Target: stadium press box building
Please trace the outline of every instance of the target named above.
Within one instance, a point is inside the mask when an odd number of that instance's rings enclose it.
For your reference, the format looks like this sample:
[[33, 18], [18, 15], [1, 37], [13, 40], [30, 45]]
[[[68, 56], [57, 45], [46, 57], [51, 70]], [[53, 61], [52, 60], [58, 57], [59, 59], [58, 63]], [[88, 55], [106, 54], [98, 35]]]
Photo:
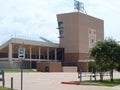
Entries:
[[78, 66], [78, 68], [80, 68], [84, 71], [88, 70], [87, 69], [87, 62], [90, 60], [89, 55], [89, 50], [92, 48], [96, 41], [105, 39], [104, 38], [104, 24], [103, 20], [87, 15], [79, 12], [75, 12], [71, 13], [59, 14], [57, 15], [58, 23], [58, 27], [60, 34], [60, 47], [63, 47], [64, 49], [64, 60], [63, 65], [72, 66]]
[[71, 13], [57, 14], [57, 18], [59, 35], [60, 42], [56, 44], [57, 43], [46, 42], [34, 40], [25, 39], [17, 38], [15, 37], [10, 39], [0, 46], [0, 68], [20, 68], [20, 62], [21, 62], [18, 57], [18, 49], [21, 47], [26, 48], [25, 60], [24, 58], [23, 63], [24, 68], [37, 68], [38, 71], [63, 71], [62, 68], [64, 66], [74, 66], [78, 67], [78, 70], [81, 69], [84, 71], [87, 71], [87, 62], [90, 60], [89, 55], [89, 50], [92, 48], [96, 41], [105, 39], [104, 38], [104, 24], [103, 20], [97, 18], [78, 12], [73, 12]]

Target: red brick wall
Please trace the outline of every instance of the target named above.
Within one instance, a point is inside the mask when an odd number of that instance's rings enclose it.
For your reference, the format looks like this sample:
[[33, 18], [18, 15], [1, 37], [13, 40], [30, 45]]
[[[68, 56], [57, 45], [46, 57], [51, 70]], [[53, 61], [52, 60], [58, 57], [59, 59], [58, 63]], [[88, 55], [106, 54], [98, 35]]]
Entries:
[[78, 66], [78, 71], [80, 67], [81, 68], [82, 68], [83, 71], [87, 71], [87, 64], [82, 62], [83, 63], [78, 63], [78, 60], [88, 60], [89, 58], [89, 54], [85, 53], [65, 53], [65, 61], [63, 62], [63, 66]]
[[[62, 67], [61, 62], [37, 62], [37, 71], [44, 72], [62, 72]], [[47, 66], [47, 71], [46, 69]]]
[[77, 64], [78, 59], [79, 61], [79, 54], [77, 53], [66, 53], [65, 56], [65, 60], [63, 64], [65, 66], [76, 66]]
[[65, 60], [63, 64], [63, 65], [67, 65], [76, 66], [78, 62], [78, 60], [85, 60], [89, 58], [87, 53], [65, 53]]

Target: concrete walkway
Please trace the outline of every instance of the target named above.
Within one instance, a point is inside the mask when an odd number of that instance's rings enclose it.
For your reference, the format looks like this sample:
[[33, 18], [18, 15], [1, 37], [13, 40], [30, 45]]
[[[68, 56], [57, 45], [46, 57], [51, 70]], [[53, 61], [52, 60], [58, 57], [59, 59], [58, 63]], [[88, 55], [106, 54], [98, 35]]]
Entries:
[[[79, 85], [73, 85], [61, 84], [61, 82], [68, 81], [76, 81], [80, 80], [78, 78], [78, 74], [76, 73], [45, 73], [38, 72], [34, 73], [24, 73], [23, 76], [24, 74], [24, 79], [23, 90], [89, 90], [87, 89], [94, 90], [120, 90], [120, 87], [118, 86], [114, 87], [110, 87], [96, 86]], [[18, 73], [5, 73], [5, 85], [6, 87], [10, 87], [10, 80], [12, 76], [14, 80], [14, 86], [12, 86], [16, 89], [21, 90], [20, 87], [21, 87], [20, 80], [21, 80], [20, 75], [22, 74]], [[120, 78], [120, 74], [116, 72], [114, 74], [116, 78]], [[90, 79], [86, 77], [82, 79], [86, 80], [84, 79]], [[1, 82], [0, 84], [1, 86]]]

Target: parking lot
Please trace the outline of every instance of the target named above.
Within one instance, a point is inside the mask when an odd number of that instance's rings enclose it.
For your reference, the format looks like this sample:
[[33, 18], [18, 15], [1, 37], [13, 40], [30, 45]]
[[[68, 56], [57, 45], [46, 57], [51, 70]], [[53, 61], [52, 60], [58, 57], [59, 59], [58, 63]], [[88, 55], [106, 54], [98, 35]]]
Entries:
[[[68, 81], [77, 81], [79, 80], [78, 75], [77, 73], [67, 73], [69, 72], [65, 73], [66, 72], [58, 73], [45, 73], [39, 72], [36, 72], [32, 73], [23, 73], [23, 90], [89, 90], [87, 89], [94, 90], [120, 90], [120, 87], [119, 86], [113, 87], [96, 86], [82, 85], [73, 85], [65, 84], [61, 84], [61, 82]], [[18, 90], [21, 90], [21, 73], [5, 73], [5, 86], [7, 87], [11, 87], [11, 77], [13, 77], [13, 85], [14, 83], [13, 87]], [[114, 77], [119, 78], [120, 78], [120, 74], [116, 72], [114, 73]], [[89, 77], [85, 77], [82, 79], [86, 80], [84, 79], [89, 79]], [[2, 85], [1, 82], [0, 85]], [[106, 78], [108, 78], [107, 76]]]

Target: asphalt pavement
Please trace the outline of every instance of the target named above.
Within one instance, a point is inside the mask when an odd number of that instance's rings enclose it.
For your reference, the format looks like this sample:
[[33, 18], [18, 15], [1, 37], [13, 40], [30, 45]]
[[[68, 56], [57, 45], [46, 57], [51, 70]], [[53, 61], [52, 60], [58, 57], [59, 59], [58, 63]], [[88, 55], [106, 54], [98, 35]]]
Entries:
[[[99, 86], [82, 85], [75, 85], [65, 84], [61, 84], [61, 82], [74, 81], [79, 81], [78, 74], [79, 73], [72, 72], [74, 73], [70, 72], [68, 73], [63, 72], [57, 73], [56, 72], [52, 73], [46, 72], [48, 73], [37, 72], [34, 72], [30, 73], [23, 73], [23, 90], [90, 90], [88, 89], [93, 90], [120, 90], [120, 86], [111, 87]], [[11, 77], [13, 77], [13, 87], [18, 90], [21, 90], [21, 73], [5, 73], [5, 87], [11, 87]], [[120, 78], [120, 73], [116, 72], [114, 74], [115, 79], [116, 78]], [[84, 80], [89, 80], [89, 77], [83, 77], [85, 78], [81, 78]], [[110, 77], [106, 77], [104, 78], [108, 78]], [[1, 85], [2, 85], [1, 81], [0, 84]], [[86, 73], [83, 74], [86, 75]]]

